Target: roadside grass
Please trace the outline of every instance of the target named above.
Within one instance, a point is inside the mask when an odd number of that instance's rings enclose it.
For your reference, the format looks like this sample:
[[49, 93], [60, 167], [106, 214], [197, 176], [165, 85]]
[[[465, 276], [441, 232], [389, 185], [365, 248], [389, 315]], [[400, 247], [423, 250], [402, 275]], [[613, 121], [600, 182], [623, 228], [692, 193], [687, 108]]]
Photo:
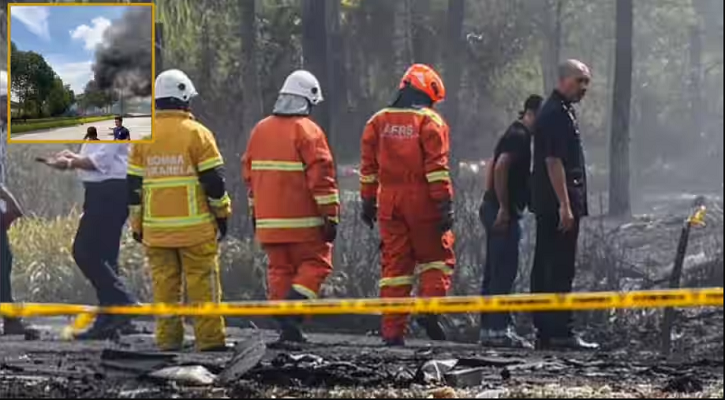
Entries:
[[40, 130], [75, 126], [87, 123], [106, 120], [113, 119], [114, 115], [108, 115], [104, 116], [60, 118], [55, 119], [35, 120], [25, 123], [11, 123], [9, 129], [11, 137], [14, 135]]

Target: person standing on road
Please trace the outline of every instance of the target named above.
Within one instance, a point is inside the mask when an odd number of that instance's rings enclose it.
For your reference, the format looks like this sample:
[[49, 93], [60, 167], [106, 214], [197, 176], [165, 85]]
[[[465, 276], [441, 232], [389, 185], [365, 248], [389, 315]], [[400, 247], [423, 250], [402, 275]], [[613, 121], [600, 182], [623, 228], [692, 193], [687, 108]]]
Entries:
[[[435, 70], [425, 64], [414, 64], [406, 71], [399, 84], [399, 90], [392, 104], [373, 115], [365, 126], [361, 142], [360, 192], [363, 203], [362, 219], [372, 230], [375, 220], [379, 221], [382, 256], [382, 278], [380, 282], [380, 293], [383, 298], [409, 297], [418, 274], [420, 279], [419, 293], [421, 297], [445, 296], [451, 284], [451, 277], [455, 265], [453, 225], [454, 221], [453, 200], [454, 191], [449, 173], [449, 128], [446, 122], [433, 108], [436, 103], [444, 100], [446, 93], [443, 81]], [[393, 346], [403, 345], [407, 322], [407, 314], [387, 314], [382, 317], [382, 338], [386, 345]], [[445, 340], [446, 336], [436, 314], [417, 317], [417, 321], [431, 340]]]
[[[298, 70], [289, 75], [282, 86], [272, 115], [259, 122], [252, 131], [242, 162], [242, 172], [248, 190], [256, 238], [262, 245], [269, 258], [268, 279], [269, 300], [304, 300], [317, 298], [321, 286], [332, 271], [332, 251], [339, 221], [340, 205], [334, 160], [323, 131], [309, 116], [313, 107], [323, 101], [321, 87], [316, 77], [307, 71]], [[299, 316], [282, 316], [277, 318], [280, 331], [280, 342], [302, 342], [306, 340], [300, 328], [303, 318]]]
[[[481, 213], [482, 222], [486, 231], [486, 260], [481, 294], [485, 296], [492, 295], [504, 295], [510, 293], [518, 271], [519, 261], [519, 244], [521, 236], [520, 219], [529, 202], [529, 182], [531, 163], [531, 136], [537, 113], [543, 101], [542, 96], [532, 95], [526, 99], [518, 120], [513, 123], [499, 140], [495, 148], [492, 164], [491, 184], [485, 193]], [[481, 345], [492, 346], [532, 348], [533, 346], [525, 339], [516, 334], [510, 313], [481, 313]]]
[[116, 116], [114, 119], [115, 127], [113, 128], [113, 132], [114, 140], [131, 140], [129, 130], [123, 126], [123, 118], [120, 116]]
[[[12, 223], [17, 219], [23, 216], [23, 212], [18, 202], [5, 186], [5, 172], [7, 129], [7, 107], [2, 106], [0, 112], [0, 303], [13, 303], [11, 280], [13, 257], [8, 238], [8, 231]], [[19, 318], [3, 318], [3, 335], [25, 335], [36, 339], [39, 333], [35, 328], [28, 326]], [[0, 104], [7, 105], [8, 75], [6, 71], [0, 69]]]
[[[227, 220], [231, 214], [231, 200], [225, 188], [224, 162], [212, 133], [190, 113], [190, 101], [198, 94], [187, 74], [173, 68], [159, 74], [155, 82], [155, 114], [156, 140], [152, 143], [137, 144], [132, 148], [128, 166], [130, 217], [134, 239], [144, 244], [151, 272], [154, 303], [180, 304], [184, 290], [190, 302], [197, 304], [220, 302], [222, 294], [219, 266], [219, 242], [227, 235]], [[224, 320], [222, 316], [194, 316], [194, 331], [197, 349], [201, 351], [226, 351]], [[180, 350], [183, 346], [184, 328], [179, 316], [159, 316], [156, 325], [156, 341], [159, 348], [166, 351]]]
[[[558, 85], [542, 107], [534, 128], [533, 206], [536, 217], [536, 244], [533, 268], [531, 274], [531, 293], [571, 293], [574, 276], [578, 236], [581, 218], [588, 215], [586, 168], [577, 118], [574, 105], [583, 99], [591, 79], [590, 69], [579, 60], [567, 60], [558, 67]], [[599, 344], [587, 342], [573, 332], [573, 320], [571, 311], [534, 312], [534, 323], [537, 330], [537, 348], [552, 348], [597, 349]]]
[[[60, 170], [77, 170], [85, 190], [85, 196], [82, 215], [73, 245], [72, 253], [76, 263], [95, 289], [99, 304], [103, 306], [121, 306], [137, 304], [137, 299], [126, 287], [119, 276], [118, 259], [123, 228], [128, 216], [128, 202], [126, 174], [129, 148], [130, 144], [120, 143], [84, 143], [79, 154], [66, 150], [46, 161], [47, 165]], [[122, 333], [129, 333], [134, 330], [129, 317], [120, 315], [99, 315], [90, 329], [77, 335], [76, 340], [97, 340], [113, 338]], [[89, 127], [87, 137], [92, 140], [93, 132], [97, 133], [95, 127]]]

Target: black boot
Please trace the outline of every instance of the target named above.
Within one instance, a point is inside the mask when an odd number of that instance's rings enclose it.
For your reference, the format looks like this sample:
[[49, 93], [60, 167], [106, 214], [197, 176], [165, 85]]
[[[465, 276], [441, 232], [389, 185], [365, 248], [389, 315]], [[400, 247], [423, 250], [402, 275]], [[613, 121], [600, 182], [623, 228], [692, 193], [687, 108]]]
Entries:
[[[307, 341], [300, 327], [303, 321], [303, 317], [298, 315], [291, 315], [287, 316], [282, 316], [276, 317], [280, 331], [280, 335], [278, 342], [306, 343]], [[286, 300], [296, 301], [303, 300], [307, 300], [307, 298], [293, 289], [287, 295]]]
[[91, 327], [86, 331], [75, 335], [75, 340], [97, 340], [118, 339], [121, 334], [121, 328], [128, 326], [131, 318], [124, 315], [111, 315], [101, 314], [96, 319]]
[[3, 335], [21, 335], [25, 336], [26, 340], [36, 340], [40, 338], [40, 332], [37, 328], [30, 326], [26, 324], [19, 318], [3, 318]]
[[417, 318], [417, 323], [425, 329], [427, 335], [431, 340], [438, 341], [446, 341], [446, 336], [442, 326], [440, 323], [437, 315], [428, 315]]

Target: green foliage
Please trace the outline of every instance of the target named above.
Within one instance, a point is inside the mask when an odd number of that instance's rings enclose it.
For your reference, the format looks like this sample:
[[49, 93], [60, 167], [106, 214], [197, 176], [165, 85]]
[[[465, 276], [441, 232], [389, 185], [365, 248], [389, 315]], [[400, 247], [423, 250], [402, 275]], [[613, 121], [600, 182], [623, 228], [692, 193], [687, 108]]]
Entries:
[[36, 122], [34, 121], [20, 124], [12, 123], [10, 130], [13, 135], [21, 133], [26, 133], [39, 130], [56, 128], [78, 126], [87, 123], [106, 120], [115, 118], [111, 115], [109, 116], [78, 117], [46, 120], [42, 122]]
[[30, 51], [22, 51], [12, 42], [11, 67], [10, 75], [12, 91], [16, 93], [20, 101], [20, 107], [23, 117], [38, 118], [45, 116], [57, 116], [65, 113], [74, 102], [74, 93], [56, 74], [40, 54]]

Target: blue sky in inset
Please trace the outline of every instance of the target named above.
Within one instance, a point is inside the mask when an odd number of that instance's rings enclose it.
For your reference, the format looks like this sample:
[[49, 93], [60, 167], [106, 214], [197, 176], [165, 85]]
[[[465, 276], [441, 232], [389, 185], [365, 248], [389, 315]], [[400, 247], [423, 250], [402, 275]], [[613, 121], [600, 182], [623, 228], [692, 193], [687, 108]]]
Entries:
[[11, 39], [19, 50], [36, 52], [42, 55], [59, 77], [77, 93], [81, 93], [86, 85], [93, 77], [92, 66], [95, 59], [95, 46], [103, 42], [103, 33], [114, 21], [119, 19], [131, 7], [125, 6], [14, 6], [10, 8], [11, 24]]

